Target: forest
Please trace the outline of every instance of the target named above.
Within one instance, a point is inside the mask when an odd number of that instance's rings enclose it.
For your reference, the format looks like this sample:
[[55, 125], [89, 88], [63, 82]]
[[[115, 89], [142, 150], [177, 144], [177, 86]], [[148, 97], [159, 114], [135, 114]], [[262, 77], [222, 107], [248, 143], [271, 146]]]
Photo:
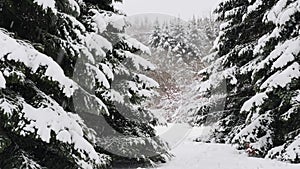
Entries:
[[130, 16], [124, 11], [115, 7], [115, 3], [123, 3], [130, 0], [0, 0], [0, 169], [181, 169], [185, 168], [198, 169], [295, 169], [300, 167], [300, 0], [221, 0], [209, 16], [192, 15], [188, 20], [164, 14], [143, 14]]

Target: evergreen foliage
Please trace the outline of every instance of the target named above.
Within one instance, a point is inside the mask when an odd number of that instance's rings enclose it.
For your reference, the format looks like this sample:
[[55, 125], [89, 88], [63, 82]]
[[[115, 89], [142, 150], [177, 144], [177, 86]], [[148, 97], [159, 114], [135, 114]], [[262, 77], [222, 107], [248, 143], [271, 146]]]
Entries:
[[122, 164], [134, 165], [165, 161], [169, 156], [167, 144], [155, 136], [153, 126], [157, 124], [157, 119], [141, 104], [147, 99], [155, 94], [154, 90], [159, 85], [153, 80], [141, 73], [146, 70], [151, 70], [155, 67], [148, 61], [142, 58], [141, 55], [150, 55], [150, 50], [142, 44], [124, 33], [127, 23], [124, 16], [114, 9], [110, 1], [70, 0], [59, 1], [51, 0], [36, 0], [20, 1], [6, 0], [0, 13], [0, 49], [0, 168], [101, 168], [108, 168]]
[[[209, 140], [219, 142], [223, 142], [237, 144], [239, 149], [245, 149], [250, 148], [255, 150], [255, 156], [262, 157], [274, 158], [285, 161], [299, 163], [299, 123], [297, 122], [299, 118], [299, 86], [300, 73], [299, 60], [300, 56], [299, 31], [299, 1], [291, 0], [271, 0], [267, 1], [259, 0], [223, 0], [215, 11], [218, 15], [218, 20], [222, 21], [218, 38], [216, 39], [214, 49], [215, 53], [205, 58], [206, 61], [210, 61], [210, 66], [200, 72], [203, 77], [200, 88], [205, 88], [209, 82], [210, 85], [205, 92], [209, 93], [223, 83], [212, 83], [216, 74], [221, 74], [227, 83], [226, 92], [227, 90], [226, 101], [223, 110], [218, 112], [220, 118], [216, 120], [214, 133]], [[201, 118], [207, 112], [200, 111], [195, 117]], [[200, 125], [204, 122], [195, 120], [195, 124]], [[211, 95], [206, 95], [206, 97], [214, 97]]]

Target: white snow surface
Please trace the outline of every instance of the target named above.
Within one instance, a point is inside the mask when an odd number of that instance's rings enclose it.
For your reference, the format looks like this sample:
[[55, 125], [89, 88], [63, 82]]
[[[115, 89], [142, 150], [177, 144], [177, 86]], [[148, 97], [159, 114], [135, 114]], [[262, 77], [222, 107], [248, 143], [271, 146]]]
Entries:
[[0, 88], [5, 88], [6, 86], [6, 81], [1, 71], [0, 74]]
[[119, 102], [117, 103], [122, 103], [123, 105], [124, 101], [124, 96], [123, 96], [117, 91], [113, 89], [112, 88], [110, 93], [111, 97], [111, 100], [114, 101]]
[[46, 66], [46, 71], [44, 76], [50, 80], [54, 81], [59, 82], [61, 88], [66, 96], [68, 97], [72, 96], [75, 90], [78, 89], [78, 85], [73, 81], [69, 78], [65, 76], [64, 72], [60, 66], [51, 58], [41, 53], [36, 50], [29, 44], [23, 41], [17, 40], [12, 38], [4, 32], [0, 30], [0, 44], [1, 48], [0, 53], [0, 59], [7, 55], [7, 59], [22, 63], [32, 70], [33, 74], [37, 71], [40, 66]]
[[100, 14], [97, 10], [93, 9], [92, 9], [88, 12], [91, 12], [95, 15], [92, 18], [93, 21], [95, 22], [97, 30], [98, 33], [102, 33], [106, 30], [107, 26], [107, 22], [105, 21], [104, 16]]
[[263, 4], [263, 0], [256, 0], [253, 5], [248, 6], [247, 10], [247, 14], [243, 15], [243, 21], [247, 16], [248, 15], [254, 11], [258, 9], [259, 9], [259, 7]]
[[225, 18], [231, 18], [229, 17], [236, 15], [241, 9], [242, 11], [242, 7], [238, 7], [234, 8], [225, 12]]
[[134, 48], [139, 49], [145, 54], [151, 55], [151, 51], [149, 47], [146, 46], [137, 40], [125, 34], [119, 34], [119, 36], [123, 38], [124, 43], [126, 43], [130, 48]]
[[300, 78], [300, 65], [296, 62], [281, 72], [279, 71], [274, 74], [269, 78], [261, 85], [260, 89], [270, 88], [274, 87], [275, 88], [279, 86], [283, 88], [287, 86], [287, 84], [291, 83], [292, 80]]
[[[35, 134], [35, 137], [47, 143], [51, 143], [51, 138], [72, 145], [78, 154], [81, 159], [77, 159], [86, 161], [91, 160], [88, 162], [82, 163], [82, 168], [92, 168], [90, 162], [94, 162], [96, 164], [101, 164], [103, 159], [102, 155], [96, 152], [93, 146], [84, 136], [83, 125], [82, 127], [83, 121], [78, 115], [65, 111], [61, 108], [59, 104], [49, 97], [43, 94], [47, 101], [40, 103], [40, 107], [36, 108], [31, 105], [27, 103], [20, 97], [18, 101], [22, 107], [19, 116], [29, 121], [25, 124], [24, 120], [20, 120], [16, 129], [17, 133], [19, 131], [22, 136], [32, 135]], [[5, 99], [0, 99], [0, 110], [3, 110], [9, 119], [15, 112], [13, 111], [20, 108], [12, 104], [9, 100], [4, 98]], [[51, 131], [55, 133], [54, 138], [51, 134]]]
[[95, 85], [95, 81], [96, 81], [101, 84], [105, 87], [109, 89], [110, 87], [110, 85], [104, 73], [101, 71], [96, 67], [95, 66], [88, 63], [86, 63], [87, 68], [91, 70], [89, 71], [93, 71], [94, 79], [95, 80], [94, 83]]
[[146, 75], [140, 74], [136, 74], [136, 77], [137, 75], [139, 81], [143, 82], [143, 84], [144, 84], [146, 88], [154, 88], [152, 87], [157, 88], [159, 87], [159, 85], [156, 81], [151, 78], [147, 77]]
[[249, 111], [255, 106], [257, 107], [261, 106], [264, 102], [264, 100], [268, 98], [267, 94], [265, 92], [263, 93], [259, 93], [254, 96], [250, 99], [244, 103], [241, 109], [241, 112], [246, 111], [248, 112]]
[[112, 12], [110, 12], [99, 10], [92, 9], [88, 11], [91, 12], [95, 15], [92, 18], [93, 22], [97, 25], [95, 25], [98, 30], [98, 33], [100, 33], [104, 32], [107, 28], [108, 24], [109, 25], [118, 30], [121, 31], [128, 26], [128, 23], [125, 16], [123, 15], [119, 15]]
[[258, 41], [257, 45], [254, 48], [254, 52], [253, 50], [254, 56], [261, 54], [264, 50], [263, 49], [266, 45], [272, 38], [276, 38], [280, 37], [280, 33], [282, 30], [283, 29], [277, 27], [271, 32], [273, 33], [268, 33], [260, 38]]
[[154, 70], [155, 68], [155, 66], [149, 61], [138, 55], [132, 53], [128, 51], [124, 51], [126, 57], [131, 59], [135, 68], [138, 70], [145, 69]]
[[284, 145], [276, 147], [269, 151], [269, 154], [268, 152], [267, 157], [275, 157], [276, 159], [285, 160], [293, 160], [293, 161], [297, 160], [298, 157], [300, 153], [300, 147], [299, 149], [300, 139], [300, 135], [299, 135], [295, 137], [293, 141], [289, 143], [285, 143]]
[[44, 10], [48, 10], [46, 9], [49, 8], [54, 12], [58, 11], [57, 10], [55, 7], [55, 2], [56, 4], [55, 0], [34, 0], [34, 2], [35, 2], [39, 5], [43, 7]]
[[275, 24], [277, 17], [278, 19], [279, 14], [282, 12], [288, 1], [289, 0], [279, 0], [275, 6], [265, 15], [266, 19], [266, 21], [273, 21]]
[[300, 43], [300, 38], [298, 37], [285, 41], [283, 44], [280, 44], [271, 52], [269, 56], [259, 63], [255, 71], [256, 72], [264, 68], [268, 65], [272, 64], [272, 68], [270, 69], [274, 70], [278, 68], [281, 68], [287, 65], [289, 62], [294, 61], [295, 57], [294, 56], [298, 55], [300, 52], [300, 47], [299, 49]]
[[99, 35], [95, 33], [90, 33], [86, 35], [85, 43], [86, 45], [89, 50], [89, 51], [93, 51], [93, 53], [95, 57], [96, 60], [98, 61], [102, 59], [106, 56], [106, 52], [104, 52], [108, 50], [111, 51], [112, 49], [112, 44], [106, 39], [100, 35]]
[[114, 75], [111, 68], [107, 65], [103, 63], [99, 63], [100, 66], [103, 72], [107, 77], [109, 79], [113, 80], [114, 79]]
[[74, 0], [68, 0], [68, 2], [73, 11], [76, 11], [79, 17], [80, 13], [80, 7], [78, 3]]
[[264, 20], [269, 21], [271, 21], [276, 24], [281, 25], [283, 25], [292, 18], [290, 17], [296, 14], [296, 13], [300, 11], [300, 2], [297, 0], [293, 2], [291, 2], [287, 0], [279, 0], [275, 6], [265, 15], [266, 19]]
[[[255, 149], [262, 151], [263, 151], [264, 147], [267, 147], [267, 145], [273, 145], [273, 140], [272, 142], [271, 136], [273, 135], [273, 131], [268, 129], [270, 128], [261, 125], [264, 124], [269, 127], [273, 121], [272, 116], [268, 113], [267, 113], [254, 118], [250, 121], [251, 123], [245, 127], [233, 138], [231, 142], [234, 143], [238, 143], [242, 144], [247, 143], [251, 143], [250, 145]], [[260, 131], [265, 131], [266, 133], [262, 136], [261, 137]], [[250, 117], [248, 117], [248, 122], [250, 119]]]
[[[55, 13], [57, 12], [56, 3], [57, 0], [34, 0], [34, 2], [41, 6], [45, 11], [49, 8]], [[66, 0], [68, 1], [64, 3], [67, 3], [69, 7], [70, 6], [72, 11], [76, 12], [76, 15], [80, 16], [80, 8], [78, 4], [75, 0]]]
[[295, 104], [300, 103], [300, 89], [296, 91], [296, 96], [292, 97], [292, 104]]
[[[243, 151], [237, 151], [233, 146], [224, 144], [219, 144], [201, 143], [193, 142], [192, 139], [200, 134], [204, 135], [207, 134], [204, 130], [208, 127], [198, 127], [194, 128], [190, 128], [187, 135], [172, 151], [175, 157], [165, 164], [160, 165], [153, 168], [162, 169], [300, 169], [300, 164], [291, 164], [268, 159], [252, 158], [248, 157]], [[166, 133], [175, 126], [176, 130], [180, 130], [180, 127], [183, 131], [188, 125], [180, 124], [172, 124], [167, 127], [161, 127], [156, 128], [160, 134], [162, 133]]]

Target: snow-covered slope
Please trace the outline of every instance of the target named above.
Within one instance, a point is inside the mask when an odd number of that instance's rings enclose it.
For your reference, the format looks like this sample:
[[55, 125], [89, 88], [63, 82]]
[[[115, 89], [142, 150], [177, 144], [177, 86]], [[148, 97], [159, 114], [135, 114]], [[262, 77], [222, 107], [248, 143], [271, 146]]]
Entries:
[[[205, 138], [207, 128], [203, 127], [196, 127], [192, 128], [189, 128], [188, 133], [185, 137], [177, 146], [172, 149], [172, 153], [176, 156], [170, 161], [166, 164], [161, 165], [154, 168], [161, 169], [298, 169], [300, 166], [299, 164], [290, 164], [276, 161], [268, 159], [250, 158], [247, 154], [242, 151], [237, 151], [232, 145], [201, 143], [193, 142], [193, 138], [200, 135]], [[181, 124], [170, 124], [169, 127], [162, 127], [156, 128], [160, 134], [166, 133], [175, 126], [176, 129], [180, 128], [183, 130], [187, 128], [187, 125]]]
[[162, 166], [157, 167], [157, 169], [182, 169], [186, 168], [191, 169], [299, 169], [300, 165], [289, 164], [268, 159], [249, 158], [248, 156], [239, 152], [233, 147], [229, 145], [215, 144], [198, 143], [189, 141], [185, 141], [179, 145], [174, 149], [172, 151], [175, 156], [173, 160], [166, 164]]

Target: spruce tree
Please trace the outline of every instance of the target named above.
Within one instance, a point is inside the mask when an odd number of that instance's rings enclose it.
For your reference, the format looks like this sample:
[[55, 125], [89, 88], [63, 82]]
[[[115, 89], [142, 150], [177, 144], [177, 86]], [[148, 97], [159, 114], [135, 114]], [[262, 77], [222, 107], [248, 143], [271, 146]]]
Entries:
[[0, 119], [0, 168], [108, 168], [112, 165], [147, 163], [154, 161], [164, 161], [168, 155], [166, 144], [155, 136], [152, 126], [157, 124], [157, 119], [146, 109], [142, 105], [143, 101], [152, 96], [158, 84], [150, 78], [142, 74], [143, 70], [150, 70], [154, 68], [150, 62], [144, 59], [139, 55], [150, 55], [149, 49], [124, 33], [127, 23], [124, 16], [115, 11], [110, 1], [80, 1], [70, 0], [45, 2], [40, 0], [28, 1], [16, 1], [6, 0], [0, 15], [0, 36], [1, 50], [0, 78], [1, 84]]
[[[299, 140], [298, 132], [299, 124], [296, 122], [299, 115], [299, 64], [299, 11], [297, 7], [299, 3], [293, 0], [287, 1], [280, 0], [268, 1], [254, 0], [250, 1], [246, 0], [228, 0], [222, 2], [216, 10], [218, 15], [218, 19], [222, 21], [221, 30], [214, 46], [215, 53], [205, 58], [207, 60], [213, 60], [208, 68], [200, 72], [203, 76], [203, 85], [211, 84], [212, 78], [216, 72], [220, 73], [225, 79], [227, 83], [227, 93], [224, 111], [219, 112], [221, 117], [216, 124], [216, 130], [212, 136], [214, 141], [238, 144], [238, 148], [243, 149], [250, 148], [256, 151], [254, 156], [275, 158], [286, 161], [298, 162], [299, 149], [297, 147]], [[206, 91], [210, 91], [218, 86], [218, 84], [214, 84]]]

